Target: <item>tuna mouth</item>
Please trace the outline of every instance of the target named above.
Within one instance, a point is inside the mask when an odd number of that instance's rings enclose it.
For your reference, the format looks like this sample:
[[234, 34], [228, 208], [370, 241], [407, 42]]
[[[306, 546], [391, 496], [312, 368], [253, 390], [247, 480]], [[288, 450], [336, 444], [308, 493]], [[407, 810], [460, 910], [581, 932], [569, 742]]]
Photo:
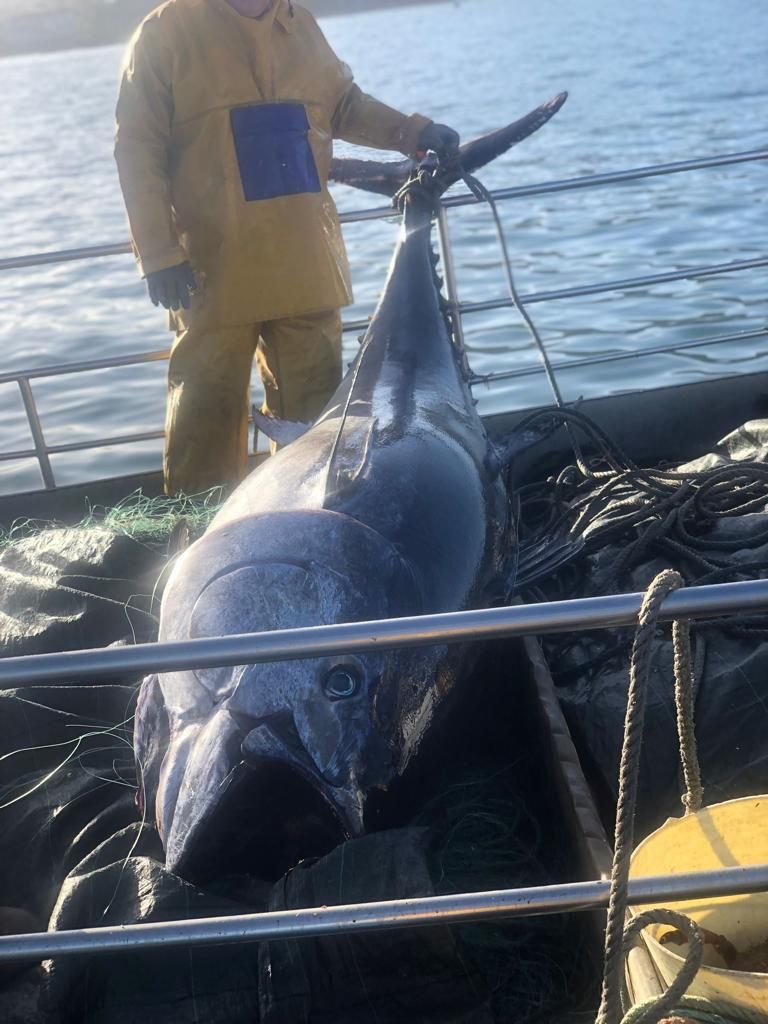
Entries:
[[209, 884], [229, 877], [246, 875], [265, 881], [275, 881], [303, 860], [325, 856], [347, 838], [348, 833], [337, 810], [325, 795], [296, 767], [283, 761], [265, 759], [253, 768], [241, 761], [233, 770], [220, 800], [200, 824], [173, 866], [174, 872], [197, 885]]

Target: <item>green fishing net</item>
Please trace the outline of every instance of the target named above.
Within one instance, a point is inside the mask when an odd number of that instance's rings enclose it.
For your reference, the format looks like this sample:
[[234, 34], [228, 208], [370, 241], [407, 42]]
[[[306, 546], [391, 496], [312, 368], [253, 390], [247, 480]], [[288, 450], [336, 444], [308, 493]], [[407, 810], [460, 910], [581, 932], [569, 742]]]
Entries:
[[[200, 494], [150, 497], [137, 490], [113, 507], [90, 505], [86, 514], [74, 529], [88, 530], [99, 527], [147, 543], [165, 543], [182, 524], [189, 530], [190, 535], [197, 536], [205, 530], [221, 507], [224, 499], [222, 488], [215, 488]], [[0, 525], [0, 547], [61, 525], [55, 520], [25, 519], [17, 519], [6, 530]]]

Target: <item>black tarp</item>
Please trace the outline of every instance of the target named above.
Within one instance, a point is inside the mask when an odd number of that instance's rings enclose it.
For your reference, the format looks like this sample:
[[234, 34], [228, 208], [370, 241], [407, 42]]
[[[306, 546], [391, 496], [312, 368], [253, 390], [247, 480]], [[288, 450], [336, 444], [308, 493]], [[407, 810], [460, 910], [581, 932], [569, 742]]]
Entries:
[[[482, 978], [465, 970], [449, 928], [263, 945], [249, 944], [128, 954], [115, 958], [78, 958], [54, 963], [48, 977], [47, 998], [59, 1010], [58, 1024], [132, 1024], [137, 1021], [165, 1024], [245, 1024], [261, 1020], [266, 1024], [400, 1022], [437, 1020], [446, 1024], [491, 1024], [484, 1003]], [[155, 831], [134, 824], [110, 837], [67, 876], [50, 922], [54, 929], [238, 914], [263, 910], [321, 906], [367, 898], [390, 898], [433, 894], [425, 830], [393, 830], [347, 844], [316, 863], [303, 865], [272, 887], [251, 881], [226, 882], [236, 899], [201, 890], [166, 872], [162, 865], [162, 849]]]
[[[292, 1024], [311, 1020], [317, 1024], [356, 1024], [364, 1020], [393, 1022], [417, 1020], [426, 1024], [453, 1024], [457, 1022], [484, 1024], [493, 1020], [477, 995], [485, 990], [482, 977], [461, 959], [455, 937], [448, 927], [417, 932], [386, 932], [355, 937], [353, 956], [349, 936], [329, 937], [309, 943], [299, 941], [264, 944], [260, 952], [264, 985], [261, 998], [263, 1024]], [[375, 834], [344, 846], [318, 864], [308, 867], [299, 866], [276, 885], [269, 897], [268, 910], [288, 910], [306, 907], [436, 895], [430, 864], [434, 838], [428, 829], [407, 829]]]
[[0, 650], [7, 656], [84, 648], [94, 644], [102, 646], [125, 638], [134, 642], [146, 639], [155, 631], [151, 613], [154, 588], [162, 571], [161, 556], [155, 547], [141, 543], [125, 535], [99, 528], [81, 529], [48, 529], [0, 548]]

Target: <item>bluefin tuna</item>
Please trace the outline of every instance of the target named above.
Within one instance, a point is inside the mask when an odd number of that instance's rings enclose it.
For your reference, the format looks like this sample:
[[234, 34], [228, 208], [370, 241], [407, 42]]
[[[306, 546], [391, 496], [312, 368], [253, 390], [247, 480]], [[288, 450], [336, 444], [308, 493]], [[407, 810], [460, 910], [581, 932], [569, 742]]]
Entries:
[[[454, 342], [437, 280], [431, 243], [432, 203], [418, 183], [403, 196], [403, 227], [383, 294], [355, 361], [324, 412], [309, 429], [261, 420], [261, 426], [286, 444], [247, 478], [223, 506], [204, 536], [178, 558], [162, 600], [160, 640], [169, 641], [461, 610], [486, 606], [504, 596], [517, 547], [514, 517], [501, 462], [474, 407], [465, 360]], [[278, 873], [302, 858], [364, 831], [370, 795], [385, 789], [404, 772], [441, 706], [466, 672], [467, 646], [455, 645], [163, 674], [145, 679], [136, 710], [135, 745], [144, 811], [156, 820], [171, 871], [197, 881], [231, 872]], [[543, 126], [565, 101], [563, 93], [505, 129], [463, 147], [458, 160], [431, 179], [438, 192]], [[334, 162], [335, 179], [391, 195], [415, 170], [413, 163]]]

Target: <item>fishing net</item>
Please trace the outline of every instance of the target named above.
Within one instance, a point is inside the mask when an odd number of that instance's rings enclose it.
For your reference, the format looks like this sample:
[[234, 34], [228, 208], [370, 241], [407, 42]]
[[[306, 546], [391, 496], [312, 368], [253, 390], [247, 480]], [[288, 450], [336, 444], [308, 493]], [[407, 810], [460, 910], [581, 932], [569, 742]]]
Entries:
[[[571, 876], [577, 858], [568, 843], [556, 839], [551, 823], [561, 820], [558, 808], [542, 792], [541, 778], [533, 784], [534, 760], [520, 742], [520, 760], [482, 772], [469, 769], [426, 805], [419, 819], [429, 823], [436, 837], [433, 860], [438, 892], [446, 893], [556, 884]], [[467, 924], [458, 929], [467, 959], [487, 985], [494, 1021], [536, 1022], [551, 1021], [556, 1013], [570, 1011], [589, 1002], [595, 979], [599, 978], [599, 950], [587, 922], [570, 915], [556, 915], [509, 922]]]
[[[90, 505], [80, 522], [67, 528], [79, 530], [91, 530], [97, 527], [144, 542], [164, 543], [182, 526], [195, 536], [202, 534], [224, 502], [222, 488], [215, 488], [197, 495], [162, 496], [150, 497], [137, 490], [113, 507]], [[63, 526], [53, 521], [18, 519], [6, 527], [0, 524], [0, 547]]]

